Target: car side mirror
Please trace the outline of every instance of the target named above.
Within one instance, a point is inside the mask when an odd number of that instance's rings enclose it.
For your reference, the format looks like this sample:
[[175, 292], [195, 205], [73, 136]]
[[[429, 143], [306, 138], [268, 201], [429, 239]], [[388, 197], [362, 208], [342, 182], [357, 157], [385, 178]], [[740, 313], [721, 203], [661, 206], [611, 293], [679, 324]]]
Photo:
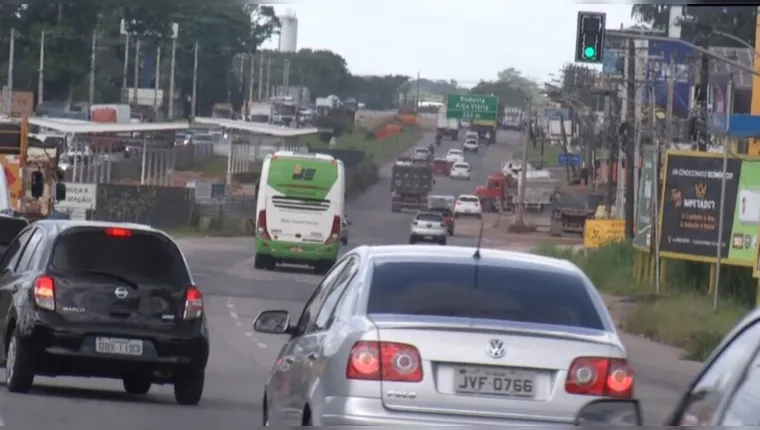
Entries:
[[44, 190], [44, 176], [42, 172], [38, 171], [32, 171], [30, 179], [31, 184], [30, 186], [31, 194], [33, 198], [39, 198], [43, 196]]
[[282, 310], [268, 310], [260, 313], [255, 320], [253, 324], [253, 330], [257, 332], [271, 334], [287, 334], [291, 332], [290, 321], [290, 317], [288, 311]]
[[583, 406], [575, 417], [574, 426], [588, 426], [592, 425], [611, 426], [642, 426], [642, 417], [640, 407], [638, 400], [632, 399], [602, 399], [592, 401]]
[[56, 183], [55, 190], [55, 197], [56, 201], [62, 201], [66, 199], [66, 187], [64, 183]]

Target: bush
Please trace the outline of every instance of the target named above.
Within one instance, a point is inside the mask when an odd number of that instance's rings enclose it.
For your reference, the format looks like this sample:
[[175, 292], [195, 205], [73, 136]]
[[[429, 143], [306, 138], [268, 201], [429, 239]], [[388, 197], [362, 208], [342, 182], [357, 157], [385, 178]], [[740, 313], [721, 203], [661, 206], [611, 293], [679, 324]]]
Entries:
[[623, 323], [623, 330], [685, 349], [685, 359], [702, 360], [707, 357], [725, 335], [746, 312], [749, 307], [743, 291], [747, 291], [747, 269], [735, 268], [725, 268], [720, 305], [717, 311], [713, 310], [713, 298], [706, 294], [709, 275], [709, 266], [705, 264], [673, 260], [668, 260], [666, 281], [661, 287], [661, 294], [656, 297], [654, 287], [647, 282], [636, 283], [633, 271], [635, 251], [629, 243], [619, 243], [583, 251], [578, 251], [546, 245], [536, 247], [536, 253], [569, 260], [583, 270], [600, 291], [615, 296], [635, 296], [638, 300], [625, 300], [632, 303]]

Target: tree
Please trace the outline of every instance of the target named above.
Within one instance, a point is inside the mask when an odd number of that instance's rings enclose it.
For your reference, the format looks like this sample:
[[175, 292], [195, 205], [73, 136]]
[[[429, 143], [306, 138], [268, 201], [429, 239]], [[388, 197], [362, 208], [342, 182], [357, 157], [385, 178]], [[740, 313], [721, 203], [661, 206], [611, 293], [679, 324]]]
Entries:
[[[684, 7], [684, 22], [681, 27], [682, 31], [681, 39], [695, 42], [704, 36], [708, 36], [710, 45], [732, 47], [745, 47], [734, 40], [711, 33], [710, 29], [731, 34], [754, 46], [757, 8], [753, 6], [701, 6], [691, 5]], [[637, 4], [632, 7], [631, 16], [657, 29], [666, 30], [668, 26], [670, 6], [661, 4]]]
[[[36, 90], [39, 50], [41, 34], [45, 31], [45, 70], [44, 80], [45, 100], [87, 100], [92, 38], [95, 33], [98, 47], [96, 54], [96, 101], [119, 101], [123, 76], [124, 40], [119, 33], [119, 23], [124, 18], [133, 41], [138, 37], [147, 45], [160, 46], [164, 54], [170, 53], [172, 23], [177, 22], [180, 28], [177, 53], [175, 81], [181, 98], [192, 93], [193, 47], [195, 40], [200, 42], [198, 103], [199, 113], [209, 113], [214, 102], [229, 101], [232, 95], [239, 96], [239, 83], [232, 80], [230, 71], [233, 57], [239, 53], [255, 53], [260, 45], [277, 31], [279, 23], [271, 6], [230, 4], [210, 5], [159, 2], [149, 5], [115, 7], [91, 3], [0, 5], [0, 26], [6, 29], [15, 28], [17, 32], [14, 67], [14, 88]], [[169, 81], [169, 55], [163, 55], [161, 88], [167, 88]], [[0, 49], [8, 53], [9, 33], [0, 34]], [[5, 74], [7, 63], [0, 69], [0, 75]], [[133, 77], [128, 75], [130, 85]]]
[[388, 75], [384, 76], [353, 76], [350, 90], [356, 99], [362, 101], [368, 109], [383, 110], [391, 109], [397, 106], [397, 97], [401, 89], [405, 87], [409, 87], [414, 88], [414, 85], [410, 85], [410, 77], [403, 75]]

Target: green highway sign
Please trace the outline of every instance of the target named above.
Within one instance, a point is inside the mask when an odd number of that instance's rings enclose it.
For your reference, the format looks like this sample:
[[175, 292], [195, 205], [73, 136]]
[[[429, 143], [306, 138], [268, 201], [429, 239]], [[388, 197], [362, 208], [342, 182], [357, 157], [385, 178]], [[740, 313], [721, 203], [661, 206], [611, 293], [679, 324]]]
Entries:
[[498, 98], [494, 96], [474, 94], [448, 94], [446, 99], [447, 113], [447, 118], [452, 119], [477, 120], [487, 120], [496, 121], [498, 117]]

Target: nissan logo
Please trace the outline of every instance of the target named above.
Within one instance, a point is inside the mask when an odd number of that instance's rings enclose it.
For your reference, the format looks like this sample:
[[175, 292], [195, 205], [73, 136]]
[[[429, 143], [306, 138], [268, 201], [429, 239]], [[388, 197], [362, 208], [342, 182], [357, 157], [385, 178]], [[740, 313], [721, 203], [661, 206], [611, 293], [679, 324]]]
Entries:
[[122, 299], [126, 298], [129, 294], [128, 290], [123, 287], [119, 287], [115, 289], [114, 294], [115, 294], [117, 298]]

